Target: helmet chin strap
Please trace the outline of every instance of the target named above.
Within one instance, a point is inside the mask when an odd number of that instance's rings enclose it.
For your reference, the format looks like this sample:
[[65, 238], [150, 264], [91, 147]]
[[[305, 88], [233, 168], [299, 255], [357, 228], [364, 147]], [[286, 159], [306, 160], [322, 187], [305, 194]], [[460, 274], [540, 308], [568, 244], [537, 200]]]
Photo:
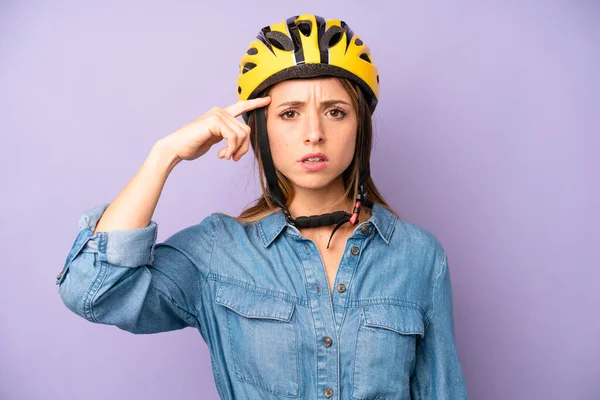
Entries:
[[369, 179], [369, 169], [360, 172], [359, 185], [359, 189], [352, 214], [342, 211], [338, 211], [321, 215], [301, 216], [294, 219], [287, 208], [280, 188], [278, 184], [274, 165], [271, 154], [266, 123], [265, 107], [254, 110], [257, 123], [259, 148], [269, 191], [271, 195], [271, 200], [282, 209], [288, 222], [292, 225], [298, 228], [313, 228], [325, 226], [335, 225], [329, 240], [327, 247], [328, 249], [332, 238], [337, 229], [347, 222], [349, 222], [353, 225], [359, 224], [359, 216], [362, 204], [368, 207], [372, 207], [373, 203], [367, 199], [367, 194], [364, 188], [364, 183]]

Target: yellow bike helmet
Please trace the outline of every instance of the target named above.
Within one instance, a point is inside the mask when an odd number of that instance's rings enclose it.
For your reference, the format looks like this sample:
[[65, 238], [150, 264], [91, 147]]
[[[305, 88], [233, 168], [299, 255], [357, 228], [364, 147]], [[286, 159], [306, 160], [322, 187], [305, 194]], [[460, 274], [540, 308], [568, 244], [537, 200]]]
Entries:
[[379, 77], [377, 69], [372, 60], [369, 49], [344, 21], [327, 19], [311, 14], [305, 14], [291, 17], [278, 23], [262, 28], [255, 40], [251, 42], [246, 53], [240, 61], [237, 92], [240, 100], [251, 99], [258, 96], [264, 89], [281, 81], [293, 78], [303, 78], [323, 76], [334, 76], [348, 79], [356, 83], [363, 90], [372, 113], [377, 105], [379, 93]]

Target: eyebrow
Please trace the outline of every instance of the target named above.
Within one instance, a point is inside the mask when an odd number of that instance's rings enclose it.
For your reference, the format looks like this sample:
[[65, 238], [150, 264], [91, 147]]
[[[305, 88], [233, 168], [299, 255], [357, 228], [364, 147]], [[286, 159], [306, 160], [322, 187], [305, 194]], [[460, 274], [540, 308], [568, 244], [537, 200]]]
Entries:
[[[296, 107], [305, 105], [307, 103], [300, 101], [296, 100], [294, 101], [290, 101], [282, 103], [277, 106], [277, 108], [282, 108], [280, 107], [289, 106]], [[343, 104], [348, 106], [352, 106], [349, 103], [343, 100], [328, 100], [321, 102], [321, 106], [329, 106], [337, 104]]]

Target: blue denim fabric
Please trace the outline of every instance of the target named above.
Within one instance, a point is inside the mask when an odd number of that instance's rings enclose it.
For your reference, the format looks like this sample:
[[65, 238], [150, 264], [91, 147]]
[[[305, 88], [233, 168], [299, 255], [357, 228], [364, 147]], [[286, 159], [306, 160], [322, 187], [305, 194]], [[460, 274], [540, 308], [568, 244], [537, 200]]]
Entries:
[[[138, 335], [195, 327], [208, 345], [216, 387], [222, 399], [274, 399], [289, 398], [312, 399], [467, 399], [466, 387], [455, 347], [451, 284], [446, 254], [438, 240], [423, 228], [398, 218], [376, 203], [370, 218], [356, 226], [346, 245], [331, 294], [319, 251], [313, 241], [302, 237], [298, 230], [287, 223], [281, 210], [253, 224], [241, 224], [221, 213], [213, 213], [196, 225], [181, 230], [161, 243], [156, 243], [157, 224], [153, 220], [146, 228], [92, 233], [108, 203], [83, 213], [79, 222], [79, 232], [57, 281], [61, 298], [70, 310], [92, 322], [113, 325]], [[344, 284], [347, 290], [337, 290], [339, 284]]]

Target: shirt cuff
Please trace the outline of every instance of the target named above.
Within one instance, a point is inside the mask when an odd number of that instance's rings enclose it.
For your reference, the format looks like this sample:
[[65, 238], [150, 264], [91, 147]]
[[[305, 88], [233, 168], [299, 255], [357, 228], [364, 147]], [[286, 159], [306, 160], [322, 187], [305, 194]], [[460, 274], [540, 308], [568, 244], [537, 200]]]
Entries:
[[[100, 261], [124, 267], [136, 267], [151, 264], [154, 258], [154, 247], [156, 243], [158, 226], [155, 221], [151, 221], [147, 227], [134, 229], [114, 230], [106, 232], [97, 232], [87, 242], [82, 249], [82, 252], [91, 252], [98, 253]], [[93, 232], [100, 218], [111, 203], [106, 203], [97, 206], [81, 214], [79, 220], [79, 230], [88, 229]]]

